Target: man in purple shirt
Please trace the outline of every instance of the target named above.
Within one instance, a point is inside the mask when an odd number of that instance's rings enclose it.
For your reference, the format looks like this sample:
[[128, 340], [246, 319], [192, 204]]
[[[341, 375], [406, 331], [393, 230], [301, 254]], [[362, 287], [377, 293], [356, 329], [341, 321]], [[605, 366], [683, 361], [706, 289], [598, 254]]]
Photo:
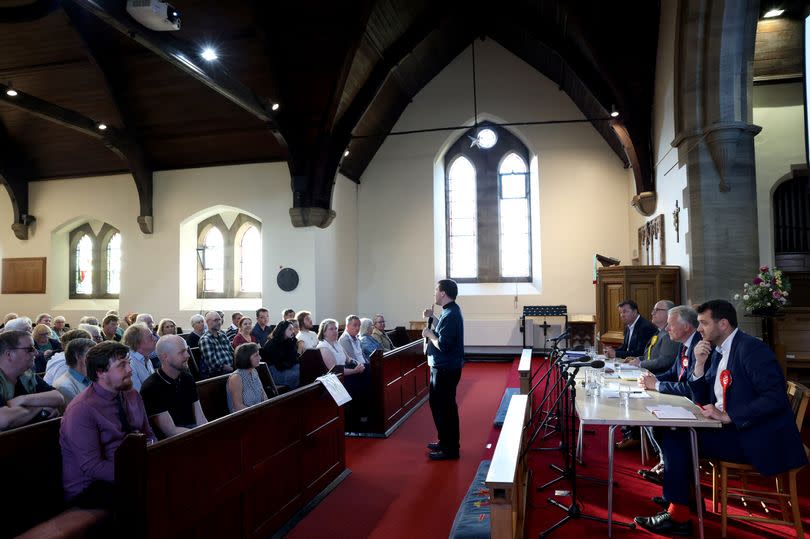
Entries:
[[113, 497], [114, 465], [115, 453], [127, 434], [139, 432], [147, 436], [147, 444], [157, 441], [149, 424], [141, 397], [132, 387], [132, 372], [127, 347], [114, 341], [106, 341], [91, 348], [86, 355], [87, 375], [92, 383], [87, 389], [72, 400], [66, 411], [61, 425], [60, 438], [63, 466], [63, 483], [66, 500], [81, 507], [111, 507]]

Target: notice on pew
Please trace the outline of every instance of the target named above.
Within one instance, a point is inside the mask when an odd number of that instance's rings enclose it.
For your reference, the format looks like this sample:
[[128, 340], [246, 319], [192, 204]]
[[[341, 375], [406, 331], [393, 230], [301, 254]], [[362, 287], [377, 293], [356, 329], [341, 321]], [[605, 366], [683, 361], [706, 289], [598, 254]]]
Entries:
[[338, 406], [340, 406], [348, 402], [352, 399], [348, 392], [335, 374], [331, 373], [318, 377], [317, 380], [321, 382], [333, 398]]

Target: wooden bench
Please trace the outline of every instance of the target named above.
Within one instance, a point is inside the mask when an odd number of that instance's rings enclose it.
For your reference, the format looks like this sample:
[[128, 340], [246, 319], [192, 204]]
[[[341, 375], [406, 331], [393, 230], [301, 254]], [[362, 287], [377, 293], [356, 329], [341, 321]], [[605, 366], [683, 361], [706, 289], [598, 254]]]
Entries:
[[528, 471], [523, 453], [524, 446], [526, 442], [523, 435], [523, 429], [529, 410], [528, 395], [515, 395], [511, 399], [504, 424], [496, 446], [485, 482], [490, 492], [491, 539], [511, 539], [523, 537], [526, 511], [528, 476]]
[[[228, 408], [227, 399], [227, 381], [231, 374], [229, 373], [197, 382], [197, 388], [201, 406], [206, 417], [209, 421], [223, 417], [230, 413]], [[278, 396], [279, 392], [273, 380], [266, 362], [260, 362], [257, 371], [268, 398]]]
[[116, 485], [124, 497], [119, 502], [118, 521], [126, 523], [128, 535], [135, 537], [165, 538], [184, 537], [268, 537], [282, 529], [291, 518], [346, 476], [343, 409], [337, 406], [321, 384], [313, 383], [148, 447], [143, 435], [129, 435], [116, 453]]
[[524, 348], [519, 361], [518, 370], [520, 385], [520, 394], [527, 395], [530, 393], [532, 382], [532, 373], [531, 369], [532, 357], [532, 348]]

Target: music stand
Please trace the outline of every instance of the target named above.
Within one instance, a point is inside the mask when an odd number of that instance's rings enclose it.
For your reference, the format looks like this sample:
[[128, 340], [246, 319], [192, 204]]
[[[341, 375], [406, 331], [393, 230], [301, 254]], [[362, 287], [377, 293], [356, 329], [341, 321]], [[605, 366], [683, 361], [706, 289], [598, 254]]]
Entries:
[[[563, 332], [568, 328], [568, 317], [566, 305], [558, 305], [554, 306], [524, 306], [521, 318], [521, 328], [523, 349], [526, 347], [526, 317], [544, 317], [544, 322], [542, 326], [544, 334], [544, 340], [543, 349], [545, 350], [548, 339], [548, 328], [552, 327], [546, 322], [545, 318], [552, 317], [559, 317], [564, 318]], [[566, 348], [570, 344], [567, 337], [565, 340]], [[532, 349], [535, 349], [534, 343]]]

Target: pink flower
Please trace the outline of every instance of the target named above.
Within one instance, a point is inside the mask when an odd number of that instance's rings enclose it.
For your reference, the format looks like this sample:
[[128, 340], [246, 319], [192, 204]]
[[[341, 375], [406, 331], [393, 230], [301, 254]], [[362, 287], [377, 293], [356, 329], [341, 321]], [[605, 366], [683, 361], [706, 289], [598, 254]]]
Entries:
[[769, 267], [764, 265], [760, 267], [760, 271], [763, 272], [767, 272], [769, 269]]
[[752, 282], [753, 282], [754, 285], [758, 285], [762, 283], [764, 281], [759, 277], [755, 277]]
[[774, 291], [772, 294], [772, 297], [776, 299], [778, 299], [782, 296], [781, 295], [778, 291]]

